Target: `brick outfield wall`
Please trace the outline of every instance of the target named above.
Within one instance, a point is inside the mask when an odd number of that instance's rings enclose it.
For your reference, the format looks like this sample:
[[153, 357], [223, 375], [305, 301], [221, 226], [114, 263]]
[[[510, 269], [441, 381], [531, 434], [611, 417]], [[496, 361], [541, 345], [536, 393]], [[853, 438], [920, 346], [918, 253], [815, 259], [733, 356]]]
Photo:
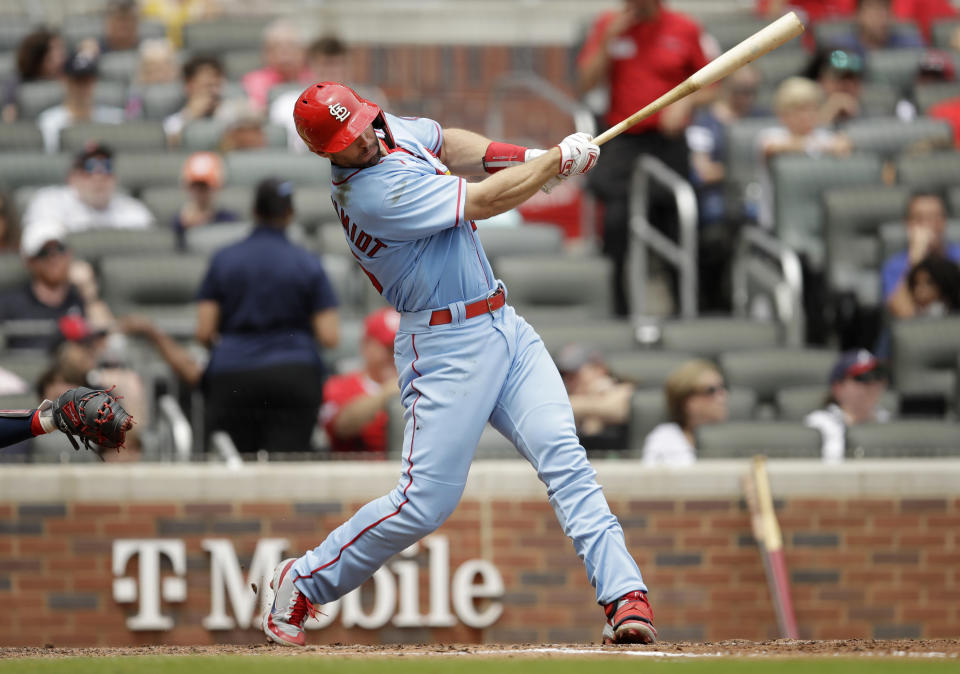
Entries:
[[[292, 553], [311, 547], [359, 506], [360, 502], [236, 503], [4, 503], [0, 504], [0, 600], [7, 610], [0, 613], [0, 645], [120, 645], [158, 643], [192, 644], [261, 642], [263, 636], [255, 630], [208, 632], [199, 623], [210, 611], [210, 563], [200, 541], [210, 538], [231, 538], [242, 564], [247, 564], [260, 537], [289, 538]], [[777, 503], [802, 638], [957, 637], [960, 633], [960, 498], [900, 499], [791, 499]], [[665, 640], [768, 639], [776, 636], [775, 618], [745, 507], [739, 500], [612, 500], [610, 504], [622, 523], [630, 546], [649, 584], [659, 632]], [[481, 503], [467, 501], [437, 533], [449, 537], [451, 572], [465, 560], [484, 557], [499, 567], [506, 589], [503, 614], [493, 626], [483, 631], [462, 626], [438, 629], [386, 627], [376, 632], [334, 625], [308, 634], [309, 643], [448, 642], [597, 642], [603, 619], [581, 565], [547, 503], [530, 501]], [[135, 607], [115, 603], [112, 596], [111, 546], [116, 538], [173, 538], [185, 540], [187, 555], [187, 602], [162, 605], [162, 612], [176, 619], [176, 628], [167, 632], [130, 632], [124, 624]], [[426, 611], [426, 556], [421, 547], [421, 608]], [[129, 562], [125, 576], [137, 576], [136, 560]]]

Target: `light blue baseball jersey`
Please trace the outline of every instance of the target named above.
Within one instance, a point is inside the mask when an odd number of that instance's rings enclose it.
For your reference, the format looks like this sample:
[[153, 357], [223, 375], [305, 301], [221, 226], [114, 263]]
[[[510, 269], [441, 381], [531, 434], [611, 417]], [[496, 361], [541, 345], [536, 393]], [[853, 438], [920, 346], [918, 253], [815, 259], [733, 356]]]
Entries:
[[480, 296], [496, 287], [496, 282], [473, 223], [464, 219], [467, 185], [464, 179], [450, 174], [438, 158], [443, 140], [442, 129], [435, 121], [424, 118], [403, 118], [384, 113], [397, 147], [373, 167], [358, 169], [333, 166], [331, 197], [352, 251], [376, 287], [398, 311], [407, 312], [446, 306], [451, 303]]

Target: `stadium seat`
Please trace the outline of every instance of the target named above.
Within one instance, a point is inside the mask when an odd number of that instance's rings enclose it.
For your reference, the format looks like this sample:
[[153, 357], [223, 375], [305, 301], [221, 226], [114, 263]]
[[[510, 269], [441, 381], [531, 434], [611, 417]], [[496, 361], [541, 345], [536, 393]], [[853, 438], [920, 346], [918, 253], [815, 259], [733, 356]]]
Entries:
[[102, 54], [99, 63], [99, 78], [119, 82], [126, 85], [135, 80], [139, 67], [140, 55], [138, 50], [127, 50], [123, 51], [112, 51]]
[[[331, 221], [335, 214], [328, 189], [318, 189], [314, 187], [304, 187], [294, 191], [294, 222], [301, 224], [312, 237], [323, 224]], [[341, 224], [337, 221], [336, 226], [343, 237]]]
[[[523, 315], [538, 333], [550, 353], [555, 354], [566, 345], [575, 343], [606, 353], [629, 350], [636, 345], [633, 327], [626, 321], [618, 319], [594, 317], [590, 319], [567, 321], [572, 313], [568, 310], [530, 312]], [[508, 302], [512, 303], [512, 293]], [[555, 318], [549, 318], [551, 313]]]
[[836, 357], [836, 353], [827, 349], [781, 348], [777, 349], [757, 349], [741, 352], [729, 352], [721, 354], [719, 358], [720, 367], [725, 376], [727, 385], [732, 388], [748, 388], [757, 392], [759, 402], [772, 402], [777, 391], [786, 387], [800, 385], [825, 385], [831, 368]]
[[815, 158], [803, 156], [780, 156], [773, 161], [772, 174], [773, 178], [775, 226], [780, 237], [785, 243], [799, 252], [807, 253], [812, 264], [818, 268], [822, 267], [825, 250], [823, 242], [823, 211], [821, 196], [825, 190], [836, 187], [879, 183], [881, 179], [881, 162], [876, 156], [856, 155], [848, 158]]
[[[37, 407], [40, 401], [36, 393], [31, 390], [25, 393], [0, 395], [0, 410], [16, 410], [33, 409]], [[0, 368], [3, 368], [2, 364], [0, 364]]]
[[190, 154], [186, 152], [140, 153], [127, 153], [118, 154], [115, 164], [115, 170], [119, 183], [134, 194], [139, 194], [143, 189], [158, 186], [176, 186], [180, 185], [182, 165]]
[[113, 148], [115, 152], [132, 152], [161, 151], [166, 149], [166, 136], [160, 123], [155, 121], [132, 121], [121, 124], [101, 124], [93, 123], [73, 125], [60, 130], [60, 144], [62, 151], [74, 153], [81, 149], [90, 141], [95, 140], [105, 143]]
[[17, 71], [15, 53], [14, 51], [0, 51], [0, 80], [5, 81], [9, 81], [10, 77]]
[[864, 424], [848, 428], [846, 440], [846, 456], [851, 459], [864, 458], [907, 458], [960, 457], [960, 424], [950, 421], [928, 420], [903, 420], [886, 423]]
[[1, 152], [0, 157], [0, 187], [11, 191], [24, 186], [32, 186], [36, 187], [57, 184], [63, 184], [66, 180], [72, 161], [71, 157], [66, 154], [55, 154], [51, 155], [32, 152]]
[[171, 253], [139, 256], [113, 256], [102, 259], [100, 273], [103, 298], [110, 306], [161, 305], [172, 305], [192, 303], [208, 265], [207, 256], [179, 255]]
[[4, 14], [3, 20], [0, 23], [0, 50], [7, 51], [11, 51], [16, 50], [24, 36], [26, 36], [34, 28], [36, 21], [36, 16], [26, 12], [10, 12]]
[[[820, 47], [828, 47], [842, 41], [850, 36], [855, 29], [856, 23], [854, 18], [848, 19], [833, 19], [818, 21], [813, 27], [815, 42]], [[895, 21], [892, 27], [892, 32], [898, 36], [908, 37], [916, 40], [923, 41], [918, 29], [913, 22], [905, 21]]]
[[867, 80], [874, 82], [887, 84], [895, 88], [898, 92], [908, 93], [915, 79], [920, 62], [926, 52], [926, 48], [893, 48], [887, 49], [872, 50], [867, 56]]
[[868, 152], [877, 154], [884, 158], [892, 158], [901, 153], [921, 150], [952, 148], [952, 131], [950, 125], [943, 120], [920, 118], [907, 122], [894, 118], [875, 118], [872, 119], [853, 120], [847, 124], [844, 130], [858, 152]]
[[695, 433], [698, 459], [742, 459], [761, 454], [771, 458], [820, 459], [822, 455], [822, 439], [819, 431], [797, 423], [770, 421], [766, 422], [750, 421], [732, 421], [724, 423], [707, 425], [698, 428]]
[[693, 353], [702, 358], [715, 359], [722, 352], [738, 350], [772, 348], [782, 344], [782, 330], [778, 323], [736, 318], [709, 317], [694, 319], [672, 320], [664, 322], [661, 327], [661, 341], [663, 349]]
[[[170, 226], [173, 220], [184, 204], [187, 197], [184, 189], [180, 186], [161, 186], [144, 189], [141, 195], [141, 199], [154, 215], [158, 225], [165, 228]], [[223, 188], [218, 192], [215, 201], [218, 207], [230, 209], [236, 213], [239, 219], [248, 219], [253, 197], [252, 190], [246, 186], [229, 186]]]
[[31, 388], [31, 393], [36, 382], [40, 376], [51, 365], [51, 356], [44, 351], [17, 350], [7, 350], [0, 354], [0, 369], [6, 370], [15, 374], [24, 380]]
[[209, 256], [223, 248], [247, 237], [253, 229], [253, 225], [248, 221], [212, 224], [203, 227], [187, 229], [186, 234], [186, 248], [189, 253]]
[[563, 254], [563, 233], [560, 228], [550, 225], [523, 225], [515, 227], [498, 227], [494, 226], [486, 227], [480, 225], [478, 231], [484, 250], [488, 258], [494, 262], [505, 256], [522, 255], [544, 255], [555, 256]]
[[779, 48], [758, 58], [753, 64], [762, 76], [762, 84], [765, 89], [775, 89], [782, 81], [791, 76], [800, 75], [807, 65], [809, 58], [803, 50]]
[[510, 303], [516, 306], [522, 315], [524, 308], [529, 306], [555, 309], [579, 307], [598, 316], [609, 316], [611, 312], [610, 293], [610, 261], [602, 257], [547, 257], [527, 255], [504, 257], [499, 260], [497, 273], [508, 287]]
[[259, 47], [262, 41], [263, 32], [270, 18], [264, 17], [232, 17], [226, 16], [215, 19], [192, 22], [184, 25], [183, 32], [184, 46], [188, 51], [221, 54], [232, 49], [247, 49]]
[[26, 283], [29, 279], [29, 275], [18, 253], [16, 252], [2, 252], [0, 255], [0, 293], [19, 286]]
[[314, 155], [293, 155], [286, 151], [267, 149], [267, 150], [231, 152], [226, 155], [226, 167], [229, 184], [254, 186], [263, 178], [274, 176], [290, 180], [296, 185], [329, 188], [330, 170], [329, 162]]
[[898, 102], [902, 99], [903, 95], [900, 91], [891, 85], [885, 83], [867, 82], [862, 87], [860, 96], [861, 110], [861, 117], [866, 119], [890, 117], [895, 115]]
[[[263, 66], [262, 52], [259, 46], [252, 49], [237, 49], [231, 50], [223, 54], [222, 58], [227, 78], [231, 80], [238, 80], [242, 79], [244, 75]], [[300, 85], [302, 90], [304, 85]]]
[[[900, 220], [893, 222], [888, 222], [879, 226], [880, 254], [883, 260], [896, 253], [907, 249], [907, 235], [904, 221]], [[947, 222], [946, 238], [950, 241], [960, 241], [960, 219], [950, 218]]]
[[942, 189], [960, 184], [960, 154], [953, 152], [941, 152], [930, 154], [922, 154], [914, 156], [907, 155], [899, 158], [897, 162], [897, 179], [899, 183], [914, 189]]
[[43, 152], [44, 147], [42, 134], [37, 126], [31, 121], [19, 121], [0, 124], [0, 152], [20, 151], [27, 152]]
[[[220, 145], [221, 139], [227, 128], [227, 124], [220, 120], [210, 119], [200, 119], [185, 125], [182, 134], [181, 145], [185, 150], [198, 151], [204, 150], [211, 151], [217, 150]], [[267, 142], [267, 147], [277, 149], [287, 149], [287, 133], [284, 127], [273, 124], [265, 124], [264, 131]]]
[[947, 18], [935, 21], [932, 25], [931, 37], [933, 46], [936, 48], [948, 50], [952, 49], [951, 42], [952, 37], [957, 28], [960, 27], [960, 19], [956, 18]]
[[697, 357], [694, 353], [664, 351], [657, 349], [638, 349], [629, 351], [612, 352], [604, 356], [609, 371], [619, 379], [629, 381], [643, 389], [654, 389], [661, 391], [664, 383], [669, 375], [682, 364]]
[[[829, 393], [829, 386], [825, 383], [820, 385], [786, 387], [776, 392], [775, 400], [779, 421], [802, 421], [809, 413], [824, 407]], [[881, 399], [880, 406], [895, 417], [899, 413], [900, 397], [896, 391], [888, 390]]]
[[168, 116], [183, 108], [185, 97], [182, 82], [170, 82], [168, 83], [154, 84], [144, 87], [142, 93], [143, 116], [145, 119], [162, 121]]
[[304, 84], [300, 82], [285, 82], [283, 83], [272, 86], [268, 92], [268, 102], [273, 103], [279, 96], [290, 92], [294, 92], [298, 93], [302, 92], [305, 88]]
[[505, 437], [488, 423], [484, 428], [479, 439], [474, 459], [481, 460], [513, 459], [522, 458], [513, 443]]
[[[628, 424], [628, 450], [641, 450], [646, 437], [653, 428], [660, 423], [669, 421], [665, 396], [661, 387], [657, 389], [640, 389], [635, 391], [631, 399], [631, 409]], [[752, 419], [756, 401], [755, 393], [747, 389], [733, 389], [728, 392], [729, 420], [734, 421], [746, 421]]]
[[75, 256], [88, 261], [96, 267], [100, 265], [103, 259], [111, 256], [142, 259], [142, 256], [161, 256], [172, 254], [174, 250], [174, 237], [171, 227], [155, 227], [141, 230], [125, 229], [96, 229], [72, 233], [68, 237], [68, 243]]
[[883, 260], [877, 233], [882, 223], [901, 218], [905, 212], [910, 190], [902, 186], [868, 185], [830, 189], [823, 195], [826, 248], [826, 269], [828, 286], [835, 291], [853, 291], [863, 305], [873, 306], [879, 303], [879, 269]]
[[[947, 190], [947, 202], [948, 212], [951, 217], [960, 221], [960, 186], [957, 187], [952, 187]], [[954, 240], [948, 235], [949, 240]]]
[[[766, 26], [769, 22], [765, 19], [750, 12], [730, 12], [730, 13], [710, 15], [702, 17], [702, 23], [705, 32], [715, 39], [723, 51], [727, 50], [736, 45]], [[800, 40], [792, 40], [782, 45], [784, 50], [793, 51], [801, 49]]]
[[758, 180], [758, 170], [759, 154], [757, 144], [758, 135], [765, 129], [778, 126], [780, 122], [774, 117], [762, 117], [738, 120], [727, 127], [726, 134], [727, 147], [726, 168], [728, 191], [742, 197], [744, 187], [748, 184]]
[[949, 403], [956, 397], [957, 373], [957, 358], [960, 353], [960, 316], [927, 319], [921, 318], [895, 321], [891, 324], [893, 379], [894, 386], [905, 395], [940, 395]]
[[[41, 112], [62, 102], [64, 95], [63, 84], [57, 80], [43, 80], [21, 84], [17, 91], [17, 97], [20, 119], [35, 119]], [[96, 85], [94, 92], [94, 104], [98, 105], [123, 108], [126, 103], [126, 85], [119, 82], [107, 80], [99, 80]]]
[[960, 97], [960, 82], [936, 82], [917, 85], [914, 89], [913, 98], [920, 114], [928, 114], [930, 108], [939, 103], [945, 100]]

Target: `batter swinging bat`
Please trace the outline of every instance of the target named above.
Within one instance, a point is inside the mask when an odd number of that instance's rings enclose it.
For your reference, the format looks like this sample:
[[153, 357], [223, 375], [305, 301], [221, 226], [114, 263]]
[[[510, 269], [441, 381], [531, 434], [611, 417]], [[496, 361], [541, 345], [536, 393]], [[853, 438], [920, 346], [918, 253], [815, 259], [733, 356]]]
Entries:
[[601, 134], [592, 141], [596, 144], [602, 145], [638, 122], [692, 93], [725, 77], [744, 65], [769, 52], [802, 33], [804, 26], [795, 12], [790, 12], [757, 32], [722, 54], [665, 94], [651, 103]]

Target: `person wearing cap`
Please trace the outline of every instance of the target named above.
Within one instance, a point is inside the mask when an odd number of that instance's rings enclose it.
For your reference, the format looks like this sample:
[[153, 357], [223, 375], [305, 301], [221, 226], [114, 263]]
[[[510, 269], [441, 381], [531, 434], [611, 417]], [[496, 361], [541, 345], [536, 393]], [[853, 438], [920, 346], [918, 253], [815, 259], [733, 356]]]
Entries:
[[885, 422], [890, 420], [890, 413], [879, 406], [880, 400], [887, 388], [886, 368], [871, 352], [861, 349], [842, 353], [832, 368], [829, 379], [829, 390], [824, 408], [810, 413], [806, 417], [803, 423], [820, 431], [823, 440], [822, 459], [828, 463], [843, 462], [845, 454], [845, 435], [847, 427], [868, 422]]
[[363, 365], [361, 369], [342, 375], [331, 376], [324, 385], [319, 421], [329, 437], [331, 453], [361, 453], [385, 458], [387, 447], [387, 406], [399, 396], [398, 375], [393, 359], [394, 341], [401, 316], [392, 307], [385, 307], [369, 314], [364, 321], [364, 333], [360, 348]]
[[264, 149], [267, 145], [267, 138], [265, 129], [266, 119], [263, 113], [248, 100], [229, 100], [221, 105], [214, 118], [226, 125], [218, 145], [218, 149], [222, 154], [235, 151]]
[[142, 229], [150, 227], [153, 222], [153, 215], [141, 201], [117, 190], [117, 182], [114, 172], [114, 155], [111, 147], [95, 142], [88, 145], [77, 154], [65, 186], [51, 186], [38, 189], [29, 202], [23, 217], [24, 228], [28, 229], [36, 220], [52, 220], [62, 223], [69, 233], [102, 228], [131, 229]]
[[729, 413], [726, 386], [722, 375], [714, 364], [705, 360], [695, 359], [684, 363], [669, 375], [664, 386], [665, 401], [669, 420], [654, 427], [645, 439], [642, 451], [643, 463], [647, 465], [659, 465], [680, 466], [693, 464], [696, 460], [695, 430], [704, 424], [721, 423], [727, 420]]
[[89, 122], [111, 124], [121, 124], [125, 119], [124, 108], [96, 105], [94, 101], [94, 93], [99, 70], [99, 56], [97, 48], [87, 45], [73, 52], [66, 61], [62, 78], [64, 90], [64, 102], [45, 110], [37, 116], [37, 124], [43, 136], [45, 151], [54, 154], [59, 148], [61, 130], [75, 124]]
[[820, 123], [828, 127], [836, 127], [852, 119], [860, 117], [864, 110], [861, 102], [864, 80], [865, 62], [863, 56], [856, 51], [833, 48], [819, 50], [806, 68], [805, 76], [815, 81], [821, 86], [823, 93], [823, 101], [820, 108]]
[[321, 400], [325, 367], [317, 346], [332, 348], [339, 342], [339, 322], [336, 295], [319, 258], [289, 242], [285, 232], [293, 217], [293, 185], [287, 180], [267, 178], [256, 187], [253, 215], [256, 226], [248, 237], [215, 253], [198, 292], [196, 339], [212, 351], [203, 381], [209, 430], [226, 430], [242, 454], [262, 449], [287, 452], [308, 451]]
[[624, 449], [627, 444], [627, 423], [630, 411], [630, 400], [635, 388], [630, 382], [618, 382], [610, 373], [601, 354], [590, 350], [580, 344], [573, 343], [564, 346], [557, 354], [555, 361], [570, 400], [578, 436], [582, 445], [588, 450]]
[[9, 290], [0, 299], [0, 323], [11, 321], [29, 321], [38, 327], [29, 331], [10, 331], [6, 338], [8, 348], [48, 350], [54, 346], [60, 338], [57, 325], [61, 318], [72, 315], [81, 316], [85, 315], [85, 304], [79, 291], [70, 281], [71, 253], [66, 243], [66, 229], [58, 222], [50, 220], [36, 222], [22, 234], [20, 245], [20, 253], [29, 274], [29, 281], [20, 287]]
[[238, 214], [229, 209], [221, 207], [216, 203], [216, 197], [223, 183], [223, 163], [219, 155], [211, 152], [196, 152], [189, 156], [182, 169], [182, 184], [187, 194], [187, 200], [174, 218], [172, 223], [177, 240], [177, 247], [182, 250], [187, 248], [187, 231], [195, 228], [218, 223], [234, 222], [240, 219]]

